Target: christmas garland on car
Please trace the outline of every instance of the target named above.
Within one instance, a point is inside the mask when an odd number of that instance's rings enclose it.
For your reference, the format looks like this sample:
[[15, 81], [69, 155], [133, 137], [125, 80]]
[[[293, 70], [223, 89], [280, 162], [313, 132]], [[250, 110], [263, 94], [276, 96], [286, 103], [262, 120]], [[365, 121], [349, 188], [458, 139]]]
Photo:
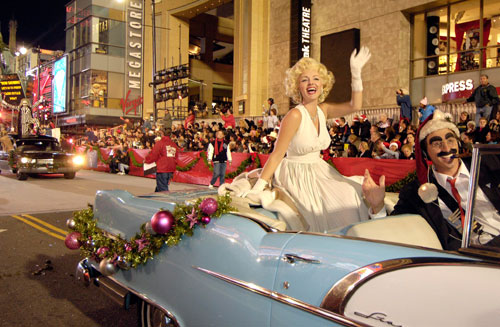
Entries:
[[120, 236], [111, 236], [106, 232], [97, 227], [97, 222], [94, 218], [94, 214], [91, 207], [74, 213], [72, 219], [68, 219], [67, 226], [74, 231], [66, 235], [65, 244], [70, 249], [80, 249], [81, 256], [92, 258], [100, 263], [100, 272], [104, 275], [111, 275], [119, 268], [127, 270], [131, 267], [135, 268], [140, 265], [144, 264], [158, 254], [163, 247], [169, 247], [177, 245], [184, 237], [193, 235], [194, 229], [200, 226], [204, 228], [211, 220], [236, 209], [230, 206], [232, 198], [227, 194], [223, 196], [219, 196], [215, 199], [210, 197], [199, 199], [193, 204], [177, 204], [172, 212], [162, 209], [154, 214], [151, 220], [141, 225], [139, 231], [129, 240], [125, 239]]

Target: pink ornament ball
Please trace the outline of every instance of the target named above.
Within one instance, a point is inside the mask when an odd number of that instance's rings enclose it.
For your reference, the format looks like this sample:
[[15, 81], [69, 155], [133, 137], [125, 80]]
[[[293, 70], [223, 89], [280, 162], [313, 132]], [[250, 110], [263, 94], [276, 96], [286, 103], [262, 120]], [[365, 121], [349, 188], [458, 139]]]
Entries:
[[128, 252], [132, 251], [132, 246], [128, 243], [127, 242], [124, 246], [126, 252]]
[[175, 222], [175, 218], [171, 212], [169, 211], [163, 210], [165, 211], [159, 211], [155, 213], [151, 219], [151, 226], [155, 233], [160, 234], [166, 234], [173, 226]]
[[80, 239], [82, 235], [78, 232], [72, 232], [68, 234], [65, 239], [65, 243], [66, 247], [72, 250], [75, 250], [80, 248], [81, 244], [79, 240], [79, 237]]
[[201, 211], [207, 215], [211, 215], [215, 213], [217, 211], [218, 205], [216, 200], [212, 198], [205, 198], [200, 204], [199, 208], [200, 206]]
[[100, 247], [96, 252], [97, 256], [102, 258], [103, 257], [104, 257], [109, 250], [109, 248], [107, 247]]
[[207, 224], [210, 223], [211, 219], [210, 217], [206, 216], [204, 217], [202, 217], [201, 221], [203, 224]]

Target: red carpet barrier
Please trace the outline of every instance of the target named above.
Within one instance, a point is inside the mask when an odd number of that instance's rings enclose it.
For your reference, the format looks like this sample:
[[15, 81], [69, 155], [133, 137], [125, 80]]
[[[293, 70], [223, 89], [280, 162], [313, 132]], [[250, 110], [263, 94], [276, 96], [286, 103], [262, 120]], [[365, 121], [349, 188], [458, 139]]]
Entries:
[[[155, 178], [155, 174], [146, 175], [145, 177], [143, 167], [137, 167], [133, 164], [132, 159], [131, 159], [129, 163], [129, 175], [138, 176], [142, 177]], [[147, 155], [150, 151], [149, 149], [130, 149], [129, 152], [133, 152], [134, 158], [135, 158], [137, 163], [142, 165], [144, 162], [144, 160]]]
[[[208, 185], [212, 177], [212, 173], [205, 164], [203, 158], [201, 158], [191, 170], [184, 172], [180, 171], [176, 171], [174, 175], [173, 181], [178, 182], [194, 184]], [[226, 173], [230, 173], [236, 171], [243, 161], [247, 159], [250, 155], [246, 153], [232, 153], [232, 165], [227, 164]], [[179, 161], [178, 165], [182, 167], [186, 165], [193, 160], [200, 156], [202, 152], [184, 152], [179, 155]], [[226, 182], [230, 182], [233, 180], [226, 178]], [[252, 166], [248, 166], [246, 171], [250, 170]], [[216, 184], [219, 185], [219, 179]]]
[[[378, 159], [364, 158], [333, 158], [333, 162], [341, 174], [346, 176], [363, 175], [366, 168], [368, 169], [373, 178], [377, 183], [381, 175], [386, 175], [386, 185], [390, 185], [404, 178], [416, 168], [415, 160]], [[184, 167], [194, 160], [199, 158], [198, 162], [188, 171], [175, 171], [173, 181], [177, 182], [204, 185], [208, 185], [212, 177], [212, 173], [205, 164], [200, 151], [198, 152], [180, 152], [178, 160], [178, 166]], [[233, 160], [232, 165], [228, 165], [226, 172], [229, 173], [236, 171], [243, 161], [251, 156], [249, 153], [232, 153]], [[144, 159], [150, 150], [136, 149], [129, 149], [133, 154], [137, 164], [143, 164]], [[130, 175], [144, 177], [144, 174], [143, 167], [136, 167], [130, 159]], [[100, 160], [97, 160], [97, 168], [90, 168], [99, 171], [109, 171], [109, 166]], [[99, 149], [102, 158], [107, 161], [111, 150], [107, 148]], [[264, 154], [257, 154], [261, 163], [261, 167], [265, 164], [269, 156]], [[85, 147], [76, 147], [76, 153], [85, 153]], [[253, 165], [249, 165], [245, 171], [254, 169]], [[154, 175], [149, 175], [145, 177], [154, 178]], [[226, 182], [231, 182], [233, 179], [226, 179]], [[216, 185], [220, 185], [218, 181]]]
[[[97, 163], [97, 168], [96, 170], [100, 171], [109, 172], [109, 164], [107, 164], [103, 162], [100, 160], [98, 160]], [[110, 153], [112, 149], [108, 148], [99, 148], [100, 153], [105, 162], [106, 161], [107, 161], [109, 157]]]
[[368, 169], [374, 181], [378, 183], [381, 174], [386, 176], [386, 185], [390, 185], [405, 177], [412, 171], [416, 170], [416, 160], [382, 159], [360, 158], [333, 158], [333, 162], [341, 174], [347, 176], [360, 175], [364, 175], [365, 169]]

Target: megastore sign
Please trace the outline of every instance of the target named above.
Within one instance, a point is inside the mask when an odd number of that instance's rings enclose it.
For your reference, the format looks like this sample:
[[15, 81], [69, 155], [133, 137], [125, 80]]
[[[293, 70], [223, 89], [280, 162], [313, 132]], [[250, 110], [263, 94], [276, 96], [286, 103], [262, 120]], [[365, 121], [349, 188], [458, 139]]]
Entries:
[[[121, 100], [122, 106], [123, 114], [129, 116], [142, 116], [142, 98], [143, 78], [142, 74], [143, 62], [143, 24], [144, 10], [142, 1], [135, 1], [129, 0], [127, 7], [127, 48], [125, 74], [126, 83], [125, 84], [127, 97]], [[137, 105], [128, 105], [134, 103]]]

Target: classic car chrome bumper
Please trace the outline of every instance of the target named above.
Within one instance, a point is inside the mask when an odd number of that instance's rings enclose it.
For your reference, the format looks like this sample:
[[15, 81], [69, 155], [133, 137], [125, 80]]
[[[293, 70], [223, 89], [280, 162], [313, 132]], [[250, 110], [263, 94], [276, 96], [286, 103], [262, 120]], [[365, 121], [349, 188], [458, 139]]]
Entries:
[[171, 312], [155, 303], [150, 299], [144, 295], [122, 284], [112, 277], [103, 276], [89, 261], [87, 257], [79, 262], [76, 269], [76, 279], [81, 282], [87, 287], [93, 284], [103, 291], [109, 297], [120, 305], [125, 309], [128, 309], [130, 305], [136, 303], [138, 299], [146, 302], [155, 307], [164, 313], [166, 317], [167, 317], [174, 322], [175, 326], [180, 326], [180, 325], [177, 319]]
[[24, 167], [20, 166], [16, 169], [21, 173], [29, 173], [50, 174], [59, 174], [77, 172], [79, 169], [72, 167], [61, 167], [57, 168], [43, 167]]
[[135, 298], [131, 292], [117, 283], [111, 279], [100, 274], [98, 270], [93, 267], [86, 258], [78, 263], [76, 271], [76, 276], [77, 280], [81, 281], [85, 286], [90, 286], [92, 283], [96, 286], [114, 301], [126, 309], [135, 302]]

